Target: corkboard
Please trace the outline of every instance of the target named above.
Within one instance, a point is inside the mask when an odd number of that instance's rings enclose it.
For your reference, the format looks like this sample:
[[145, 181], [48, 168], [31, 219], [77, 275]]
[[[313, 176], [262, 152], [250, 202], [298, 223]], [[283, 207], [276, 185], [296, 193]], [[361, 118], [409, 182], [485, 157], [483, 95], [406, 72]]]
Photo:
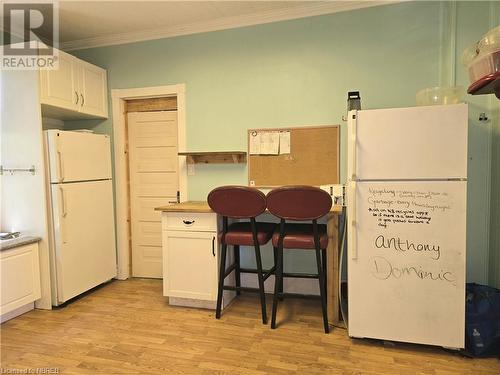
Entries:
[[290, 131], [291, 144], [290, 154], [278, 155], [248, 155], [248, 186], [265, 187], [273, 187], [287, 185], [309, 185], [316, 186], [339, 183], [339, 154], [340, 128], [337, 124], [329, 126], [315, 126], [288, 128], [256, 129], [249, 129], [247, 136], [247, 146], [249, 150], [249, 138], [251, 133], [255, 131]]

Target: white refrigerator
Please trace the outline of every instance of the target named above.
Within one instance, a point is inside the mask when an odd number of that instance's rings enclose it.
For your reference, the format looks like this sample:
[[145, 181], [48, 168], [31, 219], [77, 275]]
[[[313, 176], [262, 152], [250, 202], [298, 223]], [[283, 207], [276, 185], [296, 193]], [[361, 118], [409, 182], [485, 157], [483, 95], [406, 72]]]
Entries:
[[52, 305], [57, 306], [86, 291], [115, 277], [116, 273], [116, 251], [110, 146], [109, 136], [83, 132], [54, 130], [47, 130], [45, 133], [49, 199], [50, 246]]
[[434, 345], [453, 348], [464, 348], [465, 311], [466, 209], [468, 108], [466, 104], [455, 105], [350, 111], [348, 117], [348, 199], [347, 204], [348, 256], [348, 332], [351, 337], [380, 339]]

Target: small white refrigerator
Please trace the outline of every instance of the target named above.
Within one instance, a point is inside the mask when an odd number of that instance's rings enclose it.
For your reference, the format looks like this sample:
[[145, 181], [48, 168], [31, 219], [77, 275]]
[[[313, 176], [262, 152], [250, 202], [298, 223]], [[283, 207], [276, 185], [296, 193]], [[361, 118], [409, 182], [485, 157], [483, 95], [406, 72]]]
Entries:
[[52, 304], [57, 306], [86, 291], [115, 277], [117, 272], [113, 197], [110, 146], [109, 136], [75, 131], [47, 130], [45, 134], [48, 182], [49, 215]]
[[466, 104], [455, 105], [350, 111], [348, 115], [348, 169], [347, 210], [348, 250], [347, 254], [348, 290], [348, 332], [350, 337], [379, 339], [460, 348], [464, 348], [465, 313], [466, 209], [468, 108]]

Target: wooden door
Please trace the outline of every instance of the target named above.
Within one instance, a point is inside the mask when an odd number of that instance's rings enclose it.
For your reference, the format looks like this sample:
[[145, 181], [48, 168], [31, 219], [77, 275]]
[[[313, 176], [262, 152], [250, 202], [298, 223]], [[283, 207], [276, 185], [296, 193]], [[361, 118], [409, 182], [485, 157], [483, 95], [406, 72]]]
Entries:
[[159, 111], [157, 112], [133, 112], [127, 114], [128, 126], [130, 189], [132, 266], [132, 276], [140, 277], [162, 278], [161, 216], [159, 212], [155, 212], [153, 208], [176, 201], [178, 188], [177, 111]]
[[59, 67], [55, 70], [44, 70], [40, 71], [41, 92], [41, 103], [71, 110], [78, 110], [80, 107], [81, 99], [78, 91], [77, 62], [76, 58], [63, 52], [59, 52]]

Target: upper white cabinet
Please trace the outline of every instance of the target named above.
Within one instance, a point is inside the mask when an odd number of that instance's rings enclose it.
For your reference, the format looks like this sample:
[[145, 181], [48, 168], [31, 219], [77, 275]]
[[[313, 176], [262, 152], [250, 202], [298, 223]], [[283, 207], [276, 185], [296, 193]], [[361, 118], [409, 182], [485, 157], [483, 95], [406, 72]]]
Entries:
[[86, 62], [78, 60], [78, 66], [77, 66], [79, 78], [80, 105], [82, 112], [100, 117], [108, 117], [107, 100], [107, 81], [106, 70]]
[[76, 59], [72, 56], [66, 53], [60, 52], [59, 57], [59, 70], [45, 70], [40, 72], [41, 103], [72, 110], [78, 111], [78, 81], [76, 73]]
[[42, 105], [42, 109], [50, 116], [66, 119], [91, 118], [108, 118], [107, 93], [107, 78], [105, 70], [59, 50], [59, 68], [56, 70], [44, 70], [40, 71], [40, 100]]

